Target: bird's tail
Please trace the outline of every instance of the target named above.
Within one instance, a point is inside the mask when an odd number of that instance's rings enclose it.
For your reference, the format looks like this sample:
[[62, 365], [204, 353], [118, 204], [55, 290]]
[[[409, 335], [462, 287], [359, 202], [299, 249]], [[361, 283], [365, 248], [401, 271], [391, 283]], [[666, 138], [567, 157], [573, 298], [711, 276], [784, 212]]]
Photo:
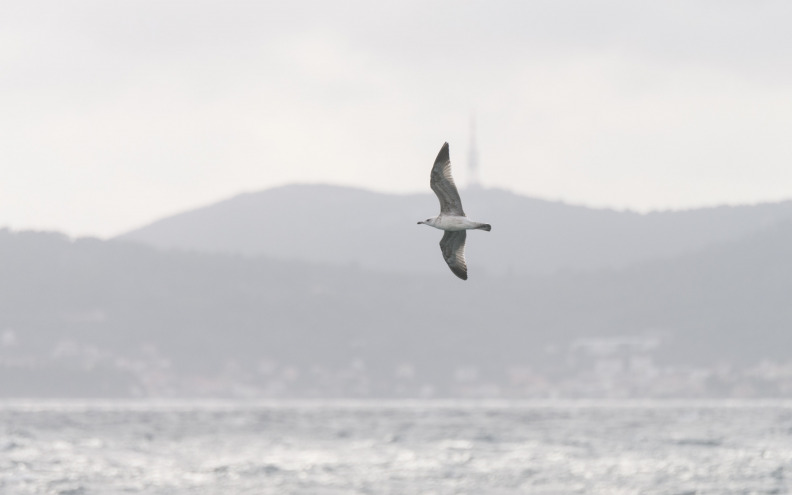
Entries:
[[491, 225], [489, 224], [480, 224], [480, 225], [475, 228], [477, 229], [487, 231], [491, 231]]

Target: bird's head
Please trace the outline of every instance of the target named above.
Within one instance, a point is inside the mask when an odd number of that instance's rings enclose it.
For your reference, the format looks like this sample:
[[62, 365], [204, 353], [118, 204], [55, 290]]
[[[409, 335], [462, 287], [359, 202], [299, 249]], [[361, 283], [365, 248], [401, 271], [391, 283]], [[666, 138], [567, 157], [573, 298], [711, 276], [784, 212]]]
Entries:
[[432, 218], [429, 218], [423, 221], [418, 221], [417, 224], [421, 224], [432, 225]]

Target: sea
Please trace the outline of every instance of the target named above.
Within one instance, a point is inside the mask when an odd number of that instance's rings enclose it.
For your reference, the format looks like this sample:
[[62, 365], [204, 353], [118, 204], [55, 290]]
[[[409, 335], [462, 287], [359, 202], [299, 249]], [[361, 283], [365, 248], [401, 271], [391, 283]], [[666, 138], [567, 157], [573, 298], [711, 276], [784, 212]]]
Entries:
[[0, 494], [80, 495], [95, 494], [295, 494], [317, 495], [366, 494], [485, 494], [500, 495], [533, 494], [792, 494], [792, 401], [557, 401], [535, 402], [384, 401], [297, 401], [263, 402], [208, 401], [55, 401], [29, 400], [0, 402]]

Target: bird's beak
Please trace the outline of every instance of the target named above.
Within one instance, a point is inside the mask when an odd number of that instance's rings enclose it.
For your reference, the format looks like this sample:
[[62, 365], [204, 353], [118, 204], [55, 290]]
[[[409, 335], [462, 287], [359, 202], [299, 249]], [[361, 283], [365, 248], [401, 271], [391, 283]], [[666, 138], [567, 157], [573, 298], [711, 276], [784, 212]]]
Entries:
[[422, 224], [425, 222], [419, 221], [418, 220], [417, 224]]

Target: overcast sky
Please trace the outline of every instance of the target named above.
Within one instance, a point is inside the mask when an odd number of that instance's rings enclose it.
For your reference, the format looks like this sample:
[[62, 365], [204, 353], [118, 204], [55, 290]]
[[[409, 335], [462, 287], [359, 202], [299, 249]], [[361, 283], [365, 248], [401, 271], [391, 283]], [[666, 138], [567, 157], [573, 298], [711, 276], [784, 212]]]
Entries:
[[342, 184], [395, 192], [428, 191], [428, 170], [443, 141], [449, 140], [457, 183], [465, 184], [470, 115], [476, 113], [482, 184], [578, 204], [647, 210], [792, 199], [792, 2], [782, 1], [447, 1], [123, 1], [39, 1], [4, 2], [0, 10], [0, 227], [54, 229], [74, 235], [112, 236], [164, 216], [246, 192], [297, 182]]

